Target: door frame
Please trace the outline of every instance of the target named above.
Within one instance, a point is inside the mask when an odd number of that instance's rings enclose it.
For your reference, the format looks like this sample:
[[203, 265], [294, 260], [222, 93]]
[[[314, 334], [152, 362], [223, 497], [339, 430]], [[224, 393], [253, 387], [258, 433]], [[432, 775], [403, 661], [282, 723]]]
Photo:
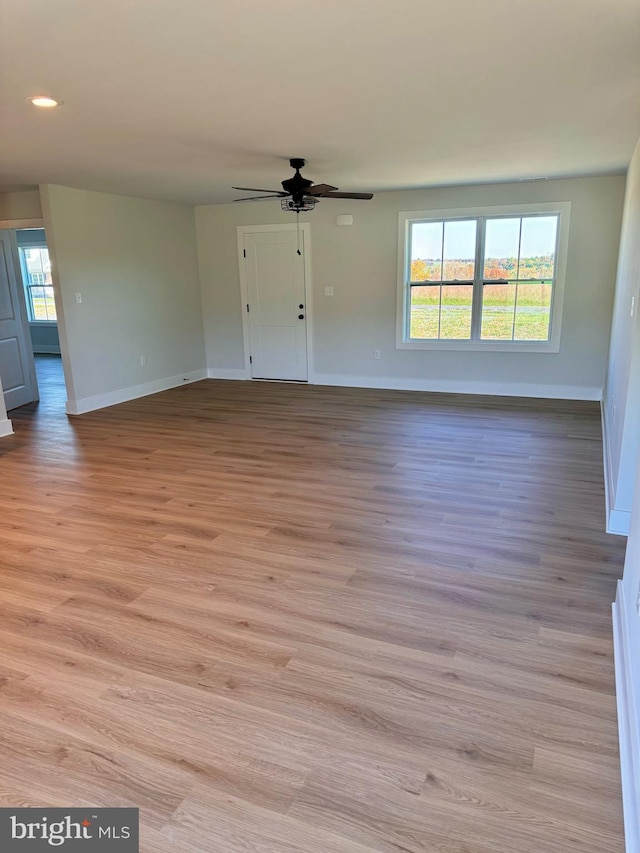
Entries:
[[[240, 282], [241, 309], [245, 366], [244, 372], [246, 379], [253, 379], [250, 360], [250, 347], [251, 343], [249, 317], [245, 307], [249, 303], [248, 294], [248, 286], [244, 253], [244, 243], [245, 235], [253, 233], [281, 231], [295, 232], [298, 226], [294, 224], [286, 224], [237, 226], [238, 259]], [[307, 360], [307, 384], [313, 384], [314, 380], [313, 359], [312, 299], [313, 293], [311, 274], [311, 242], [310, 223], [300, 223], [299, 227], [304, 236], [304, 252], [303, 256], [305, 281], [306, 340]], [[265, 380], [257, 379], [253, 381], [281, 381], [286, 382], [295, 380]]]

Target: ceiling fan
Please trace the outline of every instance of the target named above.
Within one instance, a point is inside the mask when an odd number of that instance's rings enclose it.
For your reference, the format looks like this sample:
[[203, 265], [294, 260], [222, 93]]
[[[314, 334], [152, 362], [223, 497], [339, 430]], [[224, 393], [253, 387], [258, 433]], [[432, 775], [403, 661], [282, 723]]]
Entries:
[[304, 178], [300, 173], [300, 169], [305, 166], [305, 160], [301, 158], [293, 158], [289, 160], [291, 168], [295, 170], [294, 176], [282, 182], [283, 191], [257, 189], [253, 188], [232, 187], [237, 190], [270, 194], [238, 199], [233, 200], [239, 202], [245, 202], [280, 198], [282, 209], [297, 212], [312, 210], [319, 199], [324, 198], [358, 199], [367, 200], [373, 198], [373, 193], [355, 193], [339, 192], [337, 187], [327, 184], [320, 184], [314, 185], [312, 181]]

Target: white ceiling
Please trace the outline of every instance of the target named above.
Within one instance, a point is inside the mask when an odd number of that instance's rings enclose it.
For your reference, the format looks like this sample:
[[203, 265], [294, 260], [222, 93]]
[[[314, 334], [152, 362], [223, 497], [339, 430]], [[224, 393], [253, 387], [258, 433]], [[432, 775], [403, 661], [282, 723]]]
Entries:
[[[289, 175], [288, 157], [307, 157], [306, 176], [350, 190], [383, 190], [623, 171], [640, 132], [640, 0], [55, 0], [0, 0], [0, 189], [50, 182], [111, 192], [197, 203], [228, 201], [237, 196], [230, 185], [276, 188]], [[44, 92], [65, 101], [56, 111], [35, 110], [24, 98]]]

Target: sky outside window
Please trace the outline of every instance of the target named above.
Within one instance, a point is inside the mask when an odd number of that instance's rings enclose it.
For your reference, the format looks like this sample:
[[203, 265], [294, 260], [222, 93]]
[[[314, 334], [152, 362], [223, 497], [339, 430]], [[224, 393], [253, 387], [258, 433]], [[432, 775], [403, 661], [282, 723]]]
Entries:
[[[554, 255], [556, 246], [557, 216], [538, 216], [536, 217], [524, 217], [522, 221], [522, 239], [521, 256], [525, 258]], [[520, 217], [508, 218], [488, 219], [487, 226], [485, 257], [490, 258], [517, 258], [520, 235]], [[443, 222], [413, 223], [412, 232], [412, 259], [442, 260]], [[446, 223], [445, 259], [473, 260], [475, 256], [475, 220]], [[473, 240], [469, 239], [473, 228]]]

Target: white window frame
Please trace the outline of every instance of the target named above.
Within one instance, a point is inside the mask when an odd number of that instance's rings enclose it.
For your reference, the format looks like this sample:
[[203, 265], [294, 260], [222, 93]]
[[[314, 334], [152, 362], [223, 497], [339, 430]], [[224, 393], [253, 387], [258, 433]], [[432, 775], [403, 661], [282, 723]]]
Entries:
[[[398, 235], [398, 276], [396, 349], [543, 352], [559, 352], [563, 309], [571, 207], [571, 202], [551, 202], [527, 204], [431, 210], [403, 211], [399, 212]], [[410, 225], [414, 222], [437, 221], [499, 216], [517, 216], [550, 213], [559, 214], [555, 274], [550, 315], [550, 333], [548, 341], [514, 341], [442, 339], [410, 339], [408, 326], [410, 295]], [[474, 306], [478, 301], [476, 294], [477, 286], [474, 282]], [[476, 283], [482, 270], [476, 269]]]
[[22, 283], [24, 292], [28, 318], [28, 324], [31, 326], [46, 326], [57, 327], [57, 304], [56, 307], [56, 319], [39, 319], [34, 316], [33, 311], [31, 287], [53, 287], [53, 285], [39, 284], [32, 284], [29, 280], [29, 273], [24, 258], [22, 250], [35, 249], [48, 249], [47, 242], [34, 242], [33, 244], [18, 246], [18, 255], [22, 277]]

